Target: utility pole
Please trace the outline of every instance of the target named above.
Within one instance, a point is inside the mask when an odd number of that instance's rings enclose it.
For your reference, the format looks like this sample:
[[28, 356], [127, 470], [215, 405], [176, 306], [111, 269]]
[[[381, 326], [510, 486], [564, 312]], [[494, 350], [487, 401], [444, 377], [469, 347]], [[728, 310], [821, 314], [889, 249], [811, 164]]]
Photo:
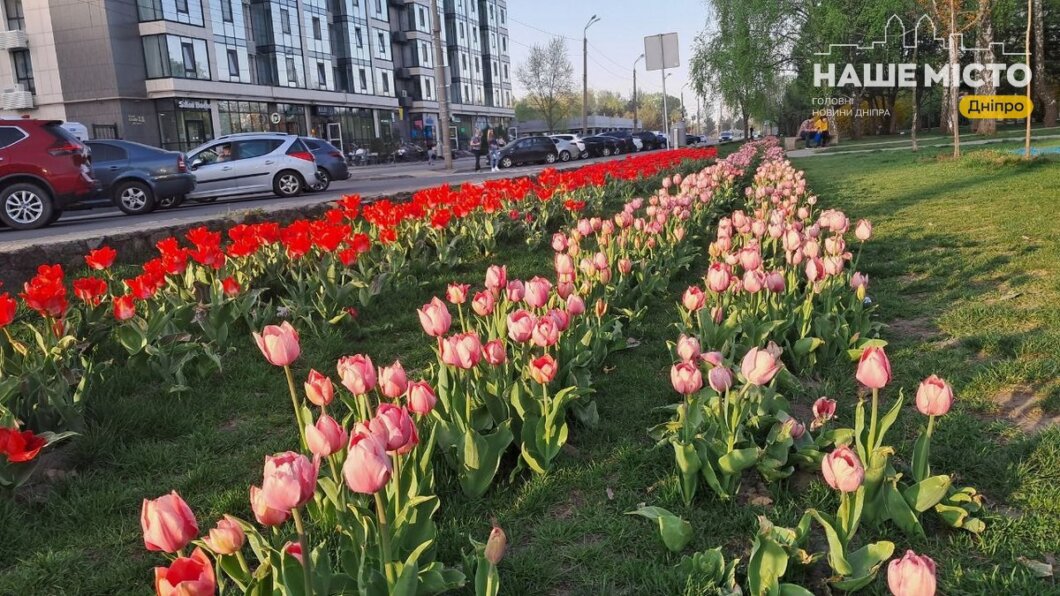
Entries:
[[441, 37], [441, 20], [437, 5], [437, 0], [431, 0], [431, 15], [433, 26], [433, 39], [435, 66], [436, 91], [438, 96], [439, 112], [439, 135], [441, 143], [445, 169], [451, 171], [453, 167], [453, 162], [450, 135], [450, 109], [448, 97], [448, 80], [446, 74], [444, 56]]
[[701, 99], [697, 92], [696, 100], [697, 98], [696, 123], [696, 134], [703, 135], [701, 116], [701, 108], [700, 110], [701, 103]]
[[583, 30], [583, 94], [582, 117], [582, 136], [587, 135], [587, 115], [588, 105], [587, 82], [587, 31], [590, 26], [600, 20], [598, 16], [594, 14], [588, 21]]
[[666, 83], [666, 78], [670, 75], [666, 73], [665, 68], [662, 71], [663, 108], [663, 113], [662, 115], [663, 119], [664, 133], [667, 139], [668, 148], [672, 147], [672, 142], [670, 138], [668, 104], [667, 105]]
[[640, 60], [645, 59], [645, 54], [641, 54], [635, 61], [633, 67], [633, 109], [634, 113], [633, 126], [633, 132], [637, 132], [638, 124], [638, 107], [637, 84], [636, 77], [637, 79], [637, 72], [636, 67]]

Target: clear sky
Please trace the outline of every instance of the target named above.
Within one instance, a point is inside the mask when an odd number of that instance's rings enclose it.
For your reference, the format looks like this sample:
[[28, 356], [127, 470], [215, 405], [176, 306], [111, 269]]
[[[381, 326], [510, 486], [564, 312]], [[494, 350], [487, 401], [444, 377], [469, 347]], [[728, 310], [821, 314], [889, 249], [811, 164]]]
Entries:
[[[673, 73], [666, 81], [668, 95], [679, 96], [680, 88], [688, 81], [687, 66], [694, 40], [707, 24], [708, 9], [704, 0], [508, 0], [508, 9], [512, 68], [517, 68], [525, 61], [531, 45], [547, 43], [552, 34], [566, 36], [568, 51], [575, 71], [576, 87], [580, 92], [582, 80], [582, 29], [594, 13], [602, 19], [588, 29], [589, 51], [589, 88], [618, 91], [627, 96], [631, 95], [633, 63], [644, 50], [643, 38], [648, 35], [677, 32], [680, 45], [680, 67], [666, 72]], [[645, 72], [643, 59], [638, 65], [637, 84], [639, 90], [659, 93], [662, 89], [660, 71]], [[524, 90], [513, 73], [513, 86], [518, 98]], [[694, 101], [692, 92], [686, 89], [685, 101], [691, 105]]]

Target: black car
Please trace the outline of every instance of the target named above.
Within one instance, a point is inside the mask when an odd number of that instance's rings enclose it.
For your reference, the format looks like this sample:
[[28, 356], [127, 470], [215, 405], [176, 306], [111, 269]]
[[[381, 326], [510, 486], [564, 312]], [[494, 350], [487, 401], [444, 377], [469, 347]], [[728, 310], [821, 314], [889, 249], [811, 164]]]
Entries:
[[614, 138], [618, 141], [621, 153], [635, 153], [637, 150], [636, 144], [633, 140], [633, 134], [629, 131], [610, 131], [599, 134]]
[[647, 131], [642, 131], [633, 134], [642, 141], [642, 151], [656, 150], [661, 148], [663, 146], [660, 142], [658, 138], [654, 133]]
[[667, 136], [659, 133], [655, 133], [655, 136], [659, 144], [659, 148], [668, 148], [669, 144], [669, 140]]
[[503, 168], [508, 168], [521, 163], [537, 163], [542, 162], [550, 164], [555, 163], [558, 158], [556, 146], [551, 138], [543, 136], [535, 136], [519, 139], [510, 143], [501, 149], [499, 155], [499, 165]]
[[581, 139], [584, 143], [589, 157], [606, 157], [621, 152], [621, 146], [618, 140], [613, 137], [601, 135], [588, 136]]
[[164, 200], [179, 198], [193, 191], [196, 185], [195, 175], [188, 171], [183, 153], [168, 151], [133, 142], [120, 140], [90, 140], [85, 142], [92, 152], [93, 177], [101, 184], [95, 198], [99, 201], [110, 201], [126, 214], [134, 215], [150, 213]]
[[344, 156], [340, 150], [327, 141], [310, 137], [301, 137], [302, 141], [314, 156], [318, 169], [318, 181], [310, 186], [310, 190], [317, 191], [327, 190], [332, 180], [346, 180], [351, 176]]

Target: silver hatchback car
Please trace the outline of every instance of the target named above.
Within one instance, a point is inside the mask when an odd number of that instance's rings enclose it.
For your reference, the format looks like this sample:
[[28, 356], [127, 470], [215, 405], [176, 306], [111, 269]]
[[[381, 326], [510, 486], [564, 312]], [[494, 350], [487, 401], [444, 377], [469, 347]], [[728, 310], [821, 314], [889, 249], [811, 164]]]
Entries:
[[242, 133], [223, 136], [202, 145], [189, 152], [187, 161], [196, 178], [196, 189], [187, 198], [200, 199], [271, 192], [284, 198], [297, 196], [306, 188], [318, 182], [317, 166], [313, 155], [297, 136], [283, 133]]

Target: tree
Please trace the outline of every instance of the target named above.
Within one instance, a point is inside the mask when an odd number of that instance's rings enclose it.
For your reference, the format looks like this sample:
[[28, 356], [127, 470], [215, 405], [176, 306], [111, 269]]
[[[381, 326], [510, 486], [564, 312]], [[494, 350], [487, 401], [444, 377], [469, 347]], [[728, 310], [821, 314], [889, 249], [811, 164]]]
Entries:
[[945, 110], [948, 115], [947, 123], [953, 135], [954, 157], [960, 157], [960, 135], [958, 106], [960, 86], [959, 71], [961, 56], [959, 42], [962, 34], [978, 26], [982, 12], [977, 5], [970, 5], [969, 0], [920, 0], [922, 5], [937, 22], [946, 24], [948, 53], [948, 66], [952, 75], [946, 90]]
[[[1046, 14], [1043, 7], [1043, 0], [1033, 0], [1033, 13], [1034, 61], [1032, 81], [1037, 90], [1037, 100], [1043, 111], [1043, 124], [1047, 127], [1057, 126], [1058, 112], [1057, 94], [1055, 82], [1048, 76], [1046, 68], [1046, 31], [1045, 26]], [[1053, 9], [1054, 15], [1059, 7], [1054, 4]]]
[[559, 37], [551, 39], [546, 46], [535, 45], [531, 48], [528, 58], [517, 70], [516, 74], [520, 82], [527, 90], [526, 100], [543, 119], [550, 133], [566, 118], [566, 99], [573, 94], [574, 85], [573, 78], [573, 67], [568, 56], [564, 40]]

